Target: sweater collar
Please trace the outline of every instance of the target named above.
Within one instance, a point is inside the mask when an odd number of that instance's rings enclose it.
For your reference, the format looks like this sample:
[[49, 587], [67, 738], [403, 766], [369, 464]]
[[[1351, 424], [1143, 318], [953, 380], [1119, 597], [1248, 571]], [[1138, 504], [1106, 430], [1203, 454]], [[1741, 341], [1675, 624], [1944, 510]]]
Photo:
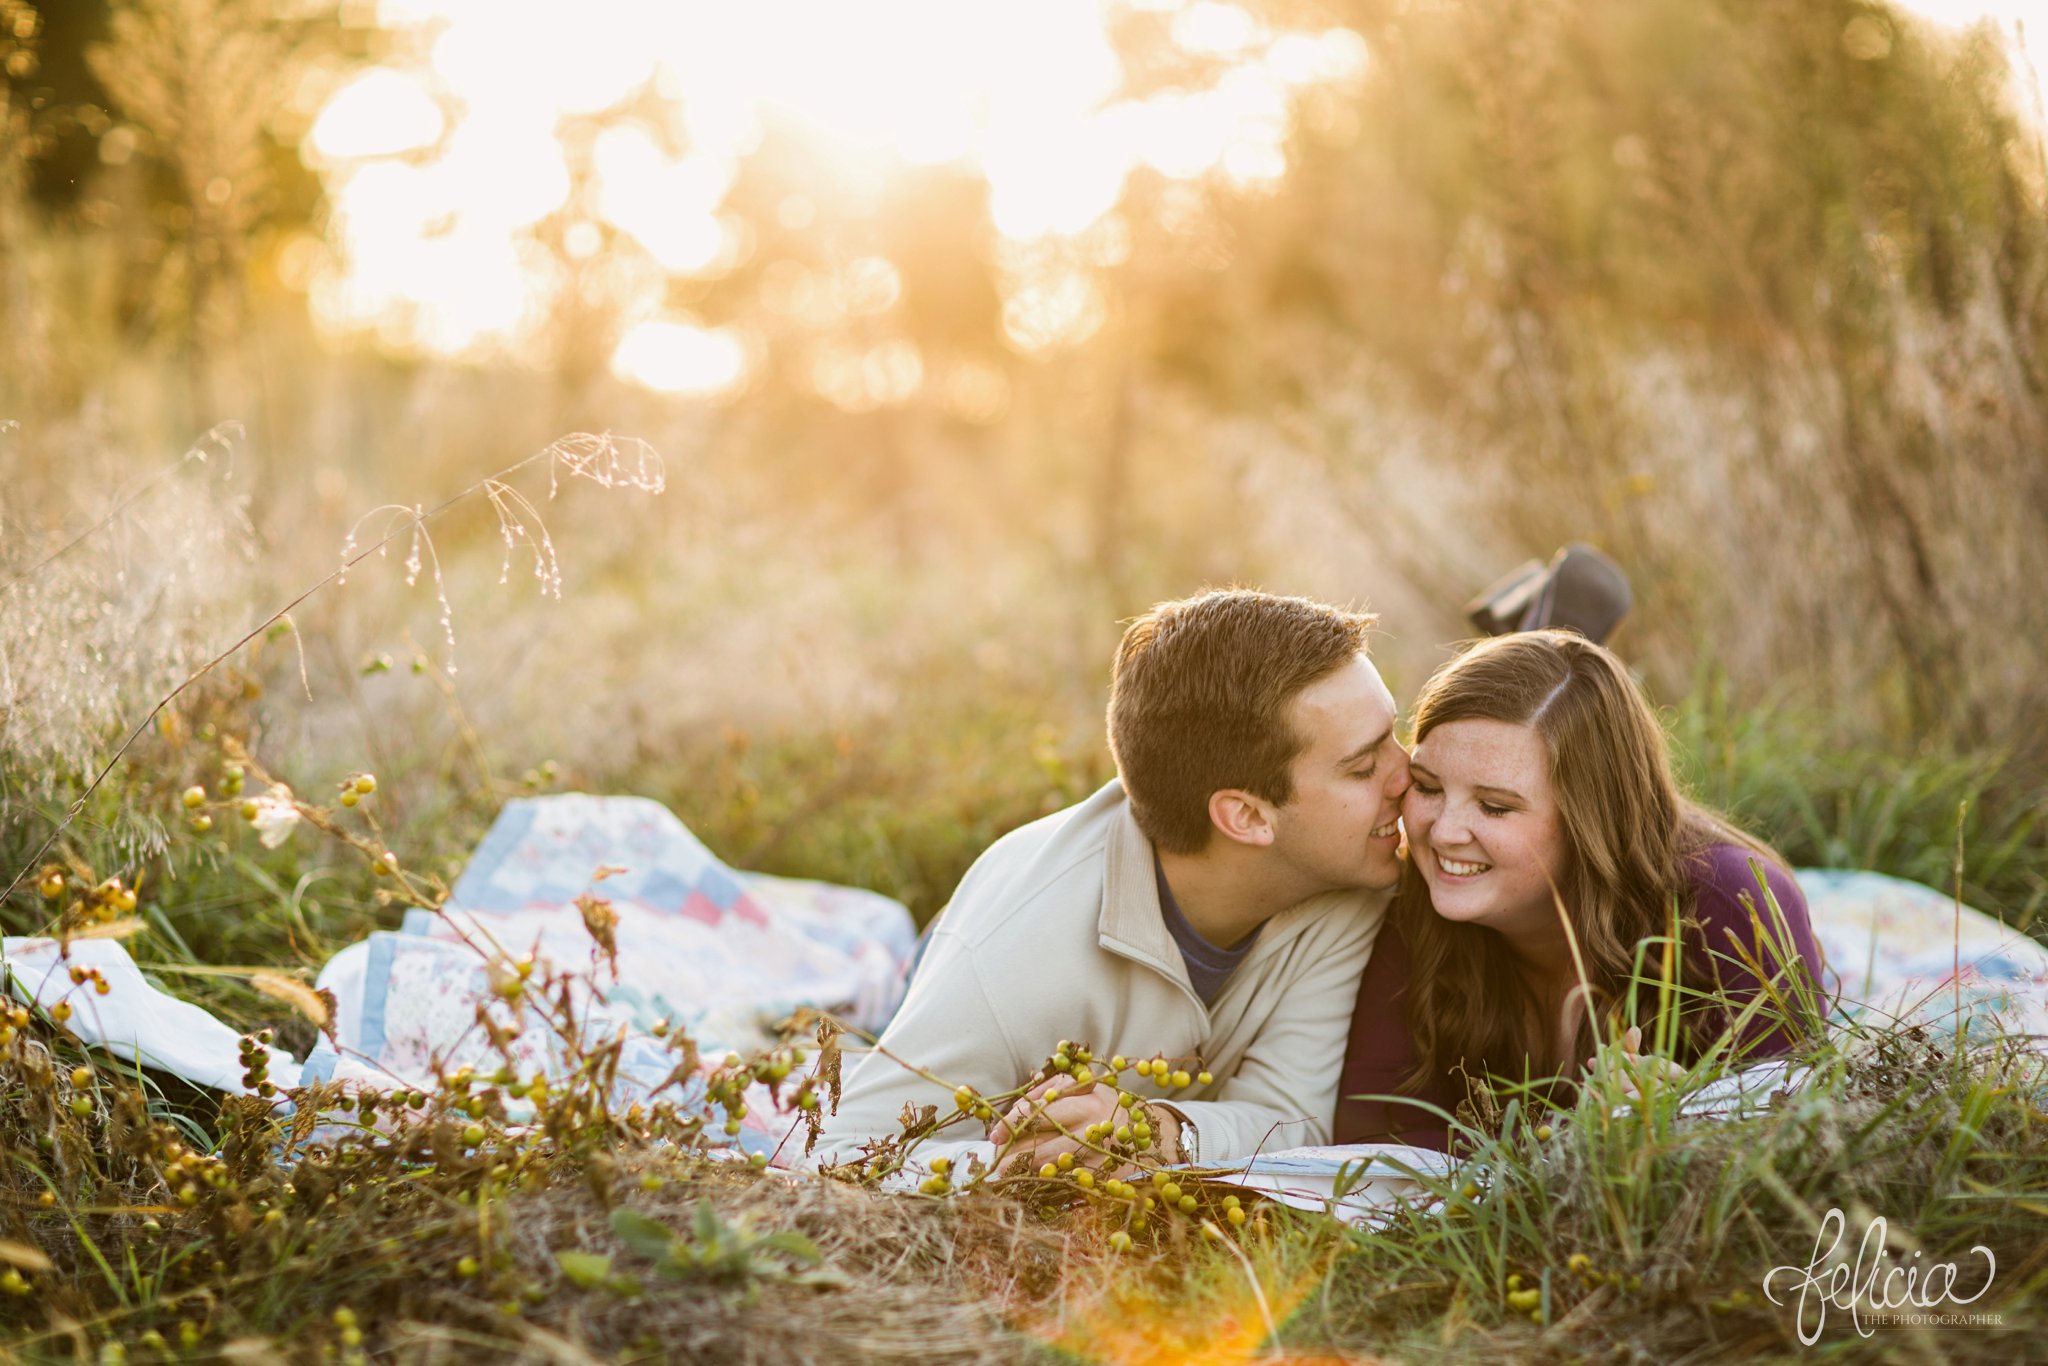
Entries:
[[1159, 898], [1152, 845], [1137, 824], [1127, 797], [1119, 804], [1108, 833], [1103, 901], [1098, 928], [1098, 940], [1104, 948], [1150, 967], [1181, 987], [1195, 1004], [1206, 1011], [1189, 978], [1183, 958], [1167, 927]]

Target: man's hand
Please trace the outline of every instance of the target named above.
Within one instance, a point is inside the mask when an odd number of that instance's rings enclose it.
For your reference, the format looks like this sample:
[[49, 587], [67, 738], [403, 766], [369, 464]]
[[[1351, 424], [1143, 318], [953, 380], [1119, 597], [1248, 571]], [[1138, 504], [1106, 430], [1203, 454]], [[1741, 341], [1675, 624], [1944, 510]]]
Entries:
[[[989, 1138], [997, 1147], [1005, 1170], [1033, 1170], [1065, 1153], [1081, 1154], [1091, 1149], [1080, 1137], [1092, 1124], [1107, 1123], [1113, 1126], [1131, 1122], [1131, 1118], [1118, 1104], [1118, 1089], [1097, 1080], [1084, 1084], [1064, 1075], [1036, 1082], [990, 1129]], [[1178, 1151], [1178, 1119], [1163, 1108], [1151, 1107], [1147, 1110], [1158, 1152], [1167, 1155]]]

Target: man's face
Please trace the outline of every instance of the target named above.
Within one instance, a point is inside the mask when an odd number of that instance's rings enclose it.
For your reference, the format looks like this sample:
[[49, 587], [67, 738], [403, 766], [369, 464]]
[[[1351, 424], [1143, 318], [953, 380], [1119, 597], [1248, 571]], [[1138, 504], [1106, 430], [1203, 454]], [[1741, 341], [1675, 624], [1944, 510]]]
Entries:
[[1373, 665], [1362, 655], [1298, 694], [1290, 707], [1290, 722], [1307, 747], [1293, 761], [1293, 798], [1275, 812], [1273, 851], [1319, 890], [1350, 888], [1386, 889], [1398, 882], [1401, 804], [1409, 785], [1408, 756], [1393, 736], [1396, 704]]

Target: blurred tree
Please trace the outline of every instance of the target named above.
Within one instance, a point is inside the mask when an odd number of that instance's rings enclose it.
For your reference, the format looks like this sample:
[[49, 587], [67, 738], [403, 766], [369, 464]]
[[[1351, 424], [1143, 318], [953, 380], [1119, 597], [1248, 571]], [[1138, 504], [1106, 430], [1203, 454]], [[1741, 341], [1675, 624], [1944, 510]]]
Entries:
[[108, 41], [89, 50], [91, 68], [128, 119], [149, 138], [151, 152], [173, 171], [177, 190], [169, 218], [176, 242], [192, 411], [196, 420], [221, 415], [233, 404], [225, 371], [240, 337], [246, 306], [248, 236], [268, 195], [264, 128], [278, 100], [288, 44], [261, 0], [115, 0]]
[[[1749, 634], [1785, 663], [1888, 657], [1909, 727], [1984, 735], [1991, 717], [2044, 701], [2040, 686], [2013, 687], [1972, 648], [1994, 617], [2019, 638], [2048, 628], [2038, 596], [1991, 606], [1984, 593], [1985, 549], [2038, 568], [2048, 536], [2048, 462], [2043, 461], [2048, 255], [2039, 137], [2015, 104], [2010, 40], [1989, 25], [1949, 35], [1872, 0], [1479, 0], [1381, 11], [1363, 20], [1377, 74], [1338, 140], [1304, 137], [1286, 194], [1231, 207], [1242, 288], [1185, 288], [1171, 304], [1165, 358], [1248, 410], [1325, 386], [1317, 374], [1346, 349], [1472, 437], [1475, 450], [1512, 452], [1512, 485], [1492, 490], [1531, 550], [1580, 534], [1614, 545], [1662, 595], [1660, 636], [1674, 644]], [[1692, 449], [1683, 481], [1714, 502], [1690, 507], [1686, 535], [1657, 513], [1656, 402], [1695, 402], [1712, 390], [1743, 406], [1740, 449]], [[1752, 584], [1702, 578], [1703, 562], [1759, 577], [1784, 611], [1760, 617]], [[1646, 365], [1677, 364], [1691, 385], [1646, 398]], [[1862, 666], [1837, 681], [1867, 696], [1873, 682]]]
[[[46, 97], [39, 88], [41, 23], [38, 13], [21, 0], [0, 0], [0, 373], [17, 377], [16, 383], [40, 369], [39, 359], [45, 348], [42, 304], [35, 290], [28, 246], [31, 238], [29, 193], [32, 168], [47, 136]], [[24, 398], [32, 385], [20, 385]]]
[[49, 136], [36, 155], [32, 177], [34, 199], [45, 213], [60, 213], [76, 206], [99, 163], [99, 139], [109, 127], [108, 98], [85, 59], [88, 45], [105, 38], [109, 16], [107, 0], [46, 0], [40, 5], [39, 62], [38, 80], [49, 122]]

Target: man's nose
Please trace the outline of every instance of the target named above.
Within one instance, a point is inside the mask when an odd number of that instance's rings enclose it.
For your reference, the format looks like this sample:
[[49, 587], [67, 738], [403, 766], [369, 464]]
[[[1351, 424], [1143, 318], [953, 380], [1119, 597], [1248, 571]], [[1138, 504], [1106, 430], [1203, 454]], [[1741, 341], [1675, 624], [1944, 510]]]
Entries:
[[1405, 797], [1412, 783], [1412, 775], [1408, 753], [1397, 744], [1394, 747], [1394, 757], [1390, 765], [1388, 797], [1397, 801]]

